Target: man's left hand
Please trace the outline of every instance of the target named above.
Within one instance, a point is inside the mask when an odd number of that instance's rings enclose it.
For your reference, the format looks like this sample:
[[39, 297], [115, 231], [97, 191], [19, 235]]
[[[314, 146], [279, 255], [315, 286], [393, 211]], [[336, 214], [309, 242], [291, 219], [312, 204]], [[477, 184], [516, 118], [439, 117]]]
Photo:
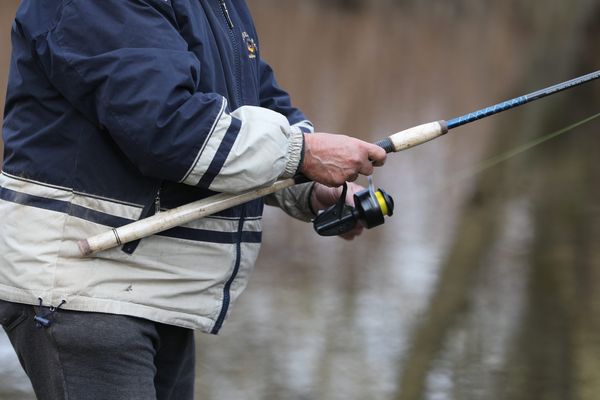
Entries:
[[[318, 213], [320, 211], [328, 208], [337, 203], [342, 193], [342, 187], [329, 187], [319, 183], [315, 183], [310, 199], [313, 210]], [[345, 202], [349, 205], [354, 206], [354, 194], [364, 189], [362, 186], [352, 182], [347, 182], [347, 190]], [[346, 240], [352, 240], [361, 234], [364, 228], [364, 226], [359, 222], [357, 222], [356, 226], [351, 230], [339, 236]]]

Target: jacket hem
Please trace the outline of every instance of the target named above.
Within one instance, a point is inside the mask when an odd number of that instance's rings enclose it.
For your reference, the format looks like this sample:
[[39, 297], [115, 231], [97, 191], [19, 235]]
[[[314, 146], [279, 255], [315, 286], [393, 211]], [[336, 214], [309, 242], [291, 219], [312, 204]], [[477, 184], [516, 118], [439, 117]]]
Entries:
[[67, 310], [124, 315], [145, 319], [155, 322], [201, 331], [205, 333], [212, 333], [216, 321], [211, 318], [172, 310], [160, 309], [153, 307], [125, 301], [114, 300], [76, 295], [62, 295], [50, 290], [29, 290], [13, 288], [0, 284], [0, 300], [31, 305], [38, 305], [41, 297], [44, 306], [57, 306], [63, 299], [67, 302], [60, 308]]

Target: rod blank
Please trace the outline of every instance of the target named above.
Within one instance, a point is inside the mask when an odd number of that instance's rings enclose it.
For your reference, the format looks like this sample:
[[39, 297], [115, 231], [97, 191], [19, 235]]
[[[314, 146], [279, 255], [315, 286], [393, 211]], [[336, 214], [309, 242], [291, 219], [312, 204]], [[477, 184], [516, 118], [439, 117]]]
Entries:
[[578, 86], [596, 79], [600, 78], [600, 70], [599, 70], [580, 77], [539, 90], [532, 93], [508, 100], [462, 116], [448, 120], [448, 129], [452, 129], [475, 121], [528, 103], [564, 90]]

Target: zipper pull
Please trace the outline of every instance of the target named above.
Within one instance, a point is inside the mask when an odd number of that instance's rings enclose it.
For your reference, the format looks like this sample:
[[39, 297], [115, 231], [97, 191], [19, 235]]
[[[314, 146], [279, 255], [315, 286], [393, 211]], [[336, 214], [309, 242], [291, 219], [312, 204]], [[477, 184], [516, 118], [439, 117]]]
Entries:
[[223, 13], [227, 21], [229, 28], [232, 29], [234, 28], [234, 25], [229, 13], [225, 0], [219, 0]]
[[160, 212], [161, 205], [160, 192], [161, 194], [160, 187], [155, 197], [154, 203], [155, 207], [155, 214], [159, 214]]

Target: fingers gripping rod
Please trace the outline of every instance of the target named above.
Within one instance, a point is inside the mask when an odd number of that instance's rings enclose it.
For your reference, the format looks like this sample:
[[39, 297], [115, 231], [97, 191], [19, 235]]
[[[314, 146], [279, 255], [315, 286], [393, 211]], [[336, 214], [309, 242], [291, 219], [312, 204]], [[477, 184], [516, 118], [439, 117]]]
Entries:
[[[77, 242], [81, 255], [86, 256], [161, 232], [264, 196], [306, 181], [301, 179], [287, 179], [278, 181], [270, 186], [260, 188], [237, 194], [219, 194], [166, 211], [155, 215], [105, 232]], [[442, 120], [413, 127], [396, 133], [375, 143], [389, 153], [402, 151], [434, 139], [445, 134], [452, 129], [525, 104], [530, 102], [599, 78], [600, 70], [595, 72], [522, 96], [446, 121]]]

